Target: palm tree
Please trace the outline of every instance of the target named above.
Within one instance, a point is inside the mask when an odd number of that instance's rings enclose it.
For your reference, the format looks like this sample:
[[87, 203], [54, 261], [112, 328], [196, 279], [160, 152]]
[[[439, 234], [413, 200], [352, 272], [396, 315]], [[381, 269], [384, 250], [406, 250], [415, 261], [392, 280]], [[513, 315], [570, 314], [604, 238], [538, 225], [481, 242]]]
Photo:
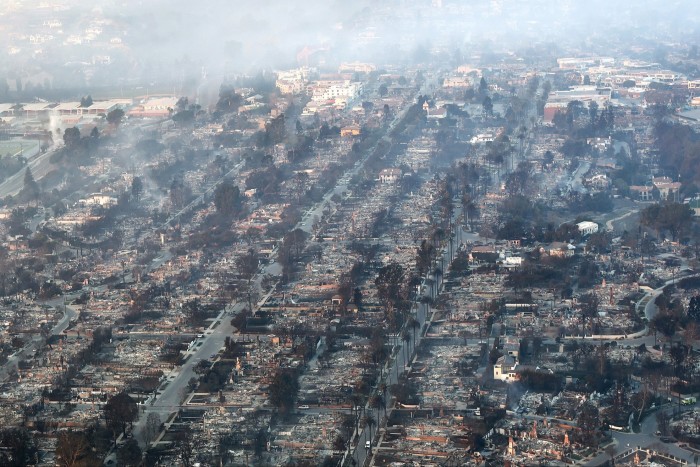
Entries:
[[377, 393], [376, 393], [371, 397], [370, 402], [370, 407], [374, 408], [376, 411], [376, 419], [380, 421], [380, 413], [379, 413], [383, 400], [381, 395]]
[[[519, 140], [519, 157], [522, 158], [523, 156], [523, 152], [524, 140], [526, 139], [527, 133], [527, 128], [523, 125], [519, 128], [517, 137]], [[512, 158], [511, 156], [511, 170], [513, 170]]]
[[470, 222], [470, 218], [474, 217], [475, 212], [477, 207], [472, 196], [469, 193], [465, 192], [462, 197], [462, 204], [463, 214], [466, 219], [466, 223], [469, 224]]
[[410, 333], [406, 332], [405, 332], [402, 337], [403, 342], [406, 344], [404, 348], [404, 349], [406, 353], [405, 363], [407, 364], [409, 363], [409, 359], [411, 355], [410, 348], [411, 337]]
[[433, 279], [436, 285], [436, 288], [439, 289], [441, 280], [443, 275], [442, 269], [440, 267], [436, 267], [433, 272]]
[[436, 251], [438, 249], [445, 235], [445, 231], [442, 228], [438, 227], [434, 230], [432, 237], [433, 243], [433, 245]]
[[378, 392], [379, 390], [386, 401], [386, 394], [388, 387], [385, 380], [382, 380], [378, 386]]
[[415, 347], [416, 337], [416, 330], [420, 328], [420, 321], [416, 320], [412, 315], [407, 322], [407, 327], [412, 329], [413, 333], [413, 337], [414, 345]]
[[430, 312], [430, 308], [434, 301], [431, 297], [423, 295], [420, 300], [421, 304], [427, 305], [426, 306], [426, 318], [427, 320], [427, 316]]
[[382, 408], [383, 408], [384, 412], [384, 413], [385, 418], [387, 414], [386, 407], [386, 400], [383, 396], [378, 394], [376, 398], [377, 409]]
[[354, 393], [349, 397], [352, 405], [351, 412], [355, 414], [355, 426], [356, 430], [359, 430], [359, 415], [361, 398], [358, 393]]

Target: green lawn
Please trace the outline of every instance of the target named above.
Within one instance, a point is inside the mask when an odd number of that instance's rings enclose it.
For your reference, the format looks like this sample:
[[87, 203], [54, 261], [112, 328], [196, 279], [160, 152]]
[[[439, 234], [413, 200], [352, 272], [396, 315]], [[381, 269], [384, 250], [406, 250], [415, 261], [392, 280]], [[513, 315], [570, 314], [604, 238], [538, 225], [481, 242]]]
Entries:
[[9, 155], [19, 155], [20, 153], [26, 157], [30, 157], [39, 152], [40, 146], [39, 141], [25, 140], [10, 140], [6, 141], [0, 141], [0, 158]]

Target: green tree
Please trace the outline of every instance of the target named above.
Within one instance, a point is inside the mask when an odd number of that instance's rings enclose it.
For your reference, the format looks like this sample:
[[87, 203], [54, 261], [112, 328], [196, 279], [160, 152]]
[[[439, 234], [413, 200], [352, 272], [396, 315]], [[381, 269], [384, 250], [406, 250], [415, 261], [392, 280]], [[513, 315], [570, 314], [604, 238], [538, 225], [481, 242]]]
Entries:
[[222, 84], [219, 91], [219, 99], [216, 105], [216, 109], [223, 112], [231, 112], [236, 111], [241, 104], [242, 103], [242, 99], [241, 95], [237, 93], [232, 85], [226, 84]]
[[91, 443], [86, 433], [73, 431], [60, 431], [57, 437], [56, 448], [56, 456], [57, 464], [61, 467], [79, 467], [92, 465], [93, 460], [97, 465], [97, 459], [94, 459]]
[[172, 117], [172, 120], [177, 123], [183, 125], [188, 125], [193, 123], [195, 119], [195, 114], [193, 110], [186, 110], [175, 113]]
[[406, 284], [404, 268], [396, 262], [392, 262], [380, 269], [375, 280], [375, 284], [377, 288], [377, 293], [383, 305], [387, 320], [395, 329], [399, 323], [396, 311], [400, 306], [402, 301], [406, 299]]
[[65, 129], [63, 137], [64, 143], [67, 148], [75, 148], [79, 144], [81, 136], [78, 127], [73, 127]]
[[92, 104], [93, 106], [93, 100], [90, 94], [89, 96], [82, 97], [80, 103], [80, 107], [85, 108], [90, 107]]
[[695, 295], [690, 299], [687, 311], [688, 317], [696, 322], [700, 322], [700, 295]]
[[581, 442], [585, 445], [591, 447], [597, 447], [598, 443], [598, 430], [600, 427], [600, 421], [598, 408], [590, 402], [587, 401], [579, 408], [577, 424], [580, 429]]
[[353, 302], [358, 308], [358, 310], [362, 310], [363, 301], [363, 297], [362, 290], [358, 287], [356, 287], [353, 291]]
[[178, 111], [182, 111], [187, 110], [189, 104], [189, 100], [188, 97], [184, 96], [180, 97], [176, 103], [176, 108]]
[[693, 217], [693, 213], [688, 204], [674, 203], [664, 203], [649, 206], [641, 212], [640, 223], [655, 230], [659, 239], [663, 233], [669, 232], [674, 240], [678, 238], [688, 231], [692, 223]]
[[23, 191], [29, 198], [34, 200], [38, 200], [40, 193], [40, 188], [34, 177], [30, 168], [28, 167], [25, 172], [24, 179]]
[[135, 400], [125, 392], [120, 392], [108, 400], [103, 409], [108, 428], [109, 427], [113, 432], [116, 439], [120, 433], [126, 435], [126, 428], [128, 424], [132, 424], [138, 417], [138, 408]]
[[257, 433], [253, 443], [254, 449], [254, 453], [257, 458], [261, 458], [263, 453], [266, 448], [268, 440], [268, 436], [266, 428], [260, 428]]
[[184, 207], [189, 194], [189, 190], [187, 188], [184, 184], [182, 180], [178, 179], [173, 179], [170, 189], [170, 199], [172, 206], [176, 209], [180, 209]]
[[594, 101], [590, 101], [588, 107], [589, 117], [591, 126], [595, 126], [598, 120], [598, 111], [599, 107], [597, 103]]
[[343, 452], [346, 448], [346, 442], [342, 435], [338, 434], [335, 438], [333, 442], [333, 449], [338, 452]]
[[252, 281], [256, 274], [259, 268], [259, 255], [255, 250], [251, 248], [243, 255], [236, 259], [236, 267], [237, 271], [246, 282], [245, 293], [249, 310], [253, 311], [253, 301], [255, 294], [254, 287]]
[[599, 300], [597, 296], [593, 293], [588, 293], [582, 296], [581, 296], [579, 300], [580, 304], [582, 317], [584, 318], [584, 322], [588, 320], [589, 322], [598, 315]]
[[159, 433], [161, 429], [161, 421], [160, 417], [157, 413], [151, 412], [147, 417], [145, 429], [144, 434], [147, 445], [151, 442], [155, 440]]
[[139, 465], [141, 461], [142, 453], [138, 443], [135, 439], [131, 438], [123, 446], [118, 449], [117, 454], [118, 466], [135, 466]]
[[176, 451], [180, 460], [181, 465], [184, 467], [192, 467], [195, 465], [198, 451], [202, 447], [197, 438], [193, 435], [192, 430], [188, 425], [184, 429], [177, 433], [176, 438]]
[[679, 343], [677, 345], [673, 345], [670, 350], [669, 354], [674, 365], [674, 371], [676, 376], [682, 379], [683, 375], [683, 366], [688, 355], [688, 348], [687, 348]]
[[488, 84], [485, 78], [482, 76], [480, 80], [479, 86], [478, 89], [478, 95], [483, 98], [487, 96], [488, 92]]
[[106, 121], [110, 124], [115, 126], [119, 126], [125, 114], [125, 113], [122, 109], [118, 108], [113, 110], [112, 110], [108, 113], [106, 117]]
[[227, 216], [235, 216], [241, 211], [242, 200], [239, 187], [229, 180], [225, 180], [216, 187], [214, 194], [214, 203], [217, 210], [220, 214]]
[[270, 402], [279, 410], [284, 413], [291, 411], [294, 405], [299, 389], [299, 383], [296, 373], [288, 369], [279, 369], [273, 378], [269, 386], [268, 390]]
[[140, 198], [143, 192], [144, 188], [142, 179], [137, 176], [133, 178], [131, 186], [131, 192], [133, 197], [138, 201]]
[[650, 327], [656, 335], [656, 332], [660, 332], [665, 338], [669, 339], [675, 334], [677, 325], [677, 321], [676, 317], [668, 313], [658, 313], [649, 323]]
[[33, 439], [30, 434], [26, 429], [18, 428], [4, 428], [0, 430], [0, 465], [11, 467], [20, 467], [32, 464], [34, 463], [37, 449]]
[[493, 116], [493, 105], [491, 97], [487, 96], [483, 99], [482, 103], [482, 107], [483, 113], [485, 116], [489, 117]]
[[274, 144], [278, 144], [283, 142], [286, 136], [285, 115], [281, 114], [274, 118], [266, 124], [265, 129], [270, 141]]
[[423, 240], [420, 246], [417, 250], [416, 262], [416, 266], [418, 273], [421, 277], [425, 275], [430, 268], [431, 263], [435, 255], [435, 249], [432, 244], [427, 241], [428, 240]]

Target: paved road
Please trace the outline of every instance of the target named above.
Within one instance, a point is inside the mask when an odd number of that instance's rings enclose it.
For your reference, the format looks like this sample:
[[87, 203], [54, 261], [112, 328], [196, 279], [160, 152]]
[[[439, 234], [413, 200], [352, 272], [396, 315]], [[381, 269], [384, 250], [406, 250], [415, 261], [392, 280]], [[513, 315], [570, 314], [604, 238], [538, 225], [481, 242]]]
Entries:
[[[398, 338], [399, 345], [395, 345], [394, 350], [395, 354], [390, 364], [386, 368], [386, 383], [389, 388], [398, 382], [398, 378], [406, 371], [408, 361], [406, 358], [406, 353], [403, 348], [404, 343]], [[373, 447], [377, 437], [377, 430], [382, 424], [378, 419], [376, 424], [372, 429], [372, 436], [370, 439], [370, 430], [367, 428], [362, 429], [358, 438], [357, 444], [351, 456], [359, 466], [366, 465], [364, 464], [374, 448], [366, 449], [365, 445], [368, 440]], [[415, 305], [416, 312], [414, 316], [421, 326], [421, 331], [425, 322], [429, 319], [427, 305], [419, 303]], [[420, 346], [423, 337], [421, 332], [416, 332], [416, 347]], [[390, 417], [393, 409], [393, 404], [388, 399], [387, 404], [387, 416]], [[373, 410], [367, 403], [364, 407], [364, 413], [369, 413]], [[415, 350], [414, 344], [410, 344], [411, 354], [414, 354]]]
[[639, 212], [639, 211], [638, 207], [637, 209], [633, 209], [628, 211], [624, 214], [615, 218], [606, 221], [606, 227], [607, 231], [611, 232], [615, 231], [614, 227], [614, 223], [619, 222], [624, 219], [630, 216]]
[[[677, 443], [663, 443], [658, 436], [654, 434], [658, 431], [656, 412], [648, 415], [642, 422], [639, 433], [612, 432], [612, 436], [614, 441], [611, 449], [615, 455], [621, 454], [630, 449], [635, 447], [646, 448], [650, 448], [660, 452], [665, 452], [686, 460], [689, 464], [693, 464], [695, 453], [683, 448], [679, 447]], [[609, 453], [601, 453], [584, 464], [591, 467], [602, 465], [610, 459]], [[675, 404], [668, 404], [661, 409], [669, 415], [673, 415], [673, 410], [677, 407]], [[697, 403], [691, 407], [685, 406], [684, 410], [691, 410], [699, 408]]]
[[[191, 378], [198, 378], [193, 369], [199, 361], [209, 359], [212, 354], [217, 354], [224, 345], [226, 337], [238, 338], [242, 340], [251, 339], [250, 335], [236, 335], [237, 330], [231, 323], [231, 315], [240, 312], [245, 306], [245, 302], [240, 302], [227, 307], [220, 313], [209, 328], [205, 330], [203, 338], [195, 339], [196, 345], [186, 353], [186, 362], [178, 368], [170, 372], [167, 376], [167, 383], [165, 387], [161, 387], [161, 393], [151, 405], [146, 406], [138, 421], [134, 426], [135, 437], [141, 445], [145, 445], [145, 423], [149, 413], [156, 413], [160, 415], [161, 421], [165, 422], [171, 414], [178, 411], [184, 398], [188, 391], [188, 384]], [[281, 267], [275, 262], [264, 267], [254, 280], [254, 286], [259, 289], [262, 279], [265, 274], [277, 275], [281, 273]]]
[[[412, 357], [415, 353], [415, 349], [419, 347], [423, 339], [423, 332], [424, 324], [431, 319], [427, 305], [420, 302], [420, 298], [413, 304], [414, 316], [420, 325], [419, 330], [416, 334], [416, 339], [415, 343], [410, 342], [406, 344], [399, 337], [394, 348], [394, 356], [387, 368], [385, 382], [389, 388], [398, 382], [398, 378], [408, 370]], [[355, 448], [352, 452], [352, 459], [360, 466], [364, 465], [373, 452], [378, 428], [382, 426], [380, 418], [372, 431], [372, 435], [370, 439], [370, 431], [367, 427], [361, 431]], [[423, 290], [423, 294], [428, 297], [438, 295], [437, 284], [429, 281], [427, 290]], [[442, 259], [446, 266], [450, 264], [449, 247], [443, 250]], [[391, 416], [393, 409], [392, 399], [387, 400], [387, 417]], [[477, 235], [460, 232], [461, 237], [477, 238]], [[406, 356], [407, 352], [403, 349], [403, 345], [409, 345], [410, 352], [407, 360]], [[365, 445], [366, 441], [370, 441], [371, 448], [366, 450]], [[453, 228], [463, 230], [456, 221]], [[368, 404], [364, 407], [365, 413], [371, 409]], [[435, 264], [439, 264], [441, 260], [437, 259]], [[455, 213], [461, 212], [459, 209], [455, 209]], [[396, 335], [401, 336], [401, 331]]]
[[[39, 180], [52, 170], [54, 166], [50, 162], [50, 158], [57, 147], [55, 147], [50, 150], [42, 154], [39, 154], [30, 158], [27, 165], [31, 170], [35, 180]], [[24, 176], [26, 171], [26, 167], [8, 178], [0, 184], [0, 197], [4, 198], [9, 195], [15, 196], [24, 187]]]
[[639, 302], [646, 300], [646, 304], [644, 308], [645, 317], [650, 321], [653, 319], [658, 312], [658, 308], [655, 303], [656, 298], [663, 293], [664, 288], [667, 286], [675, 283], [682, 278], [689, 277], [697, 277], [699, 274], [692, 274], [688, 275], [686, 272], [684, 275], [682, 270], [674, 278], [667, 281], [660, 287], [648, 292], [647, 295]]
[[[0, 382], [5, 382], [9, 375], [16, 372], [19, 361], [26, 357], [30, 357], [44, 346], [45, 339], [39, 334], [35, 334], [30, 341], [25, 344], [23, 348], [14, 353], [0, 368]], [[54, 307], [54, 311], [64, 311], [62, 318], [57, 322], [51, 330], [51, 335], [58, 335], [62, 333], [79, 314], [76, 308], [68, 304], [64, 308], [64, 297], [58, 297], [44, 303], [45, 305]], [[70, 295], [66, 296], [66, 301], [72, 301], [78, 295]]]

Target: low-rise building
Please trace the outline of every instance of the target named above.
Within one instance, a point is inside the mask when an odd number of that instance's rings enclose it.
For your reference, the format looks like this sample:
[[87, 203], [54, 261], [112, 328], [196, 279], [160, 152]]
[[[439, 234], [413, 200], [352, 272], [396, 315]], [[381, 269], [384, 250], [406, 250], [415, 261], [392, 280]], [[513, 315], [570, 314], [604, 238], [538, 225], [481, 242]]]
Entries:
[[577, 223], [577, 227], [580, 233], [585, 236], [593, 234], [598, 232], [599, 228], [598, 224], [594, 222], [588, 221], [585, 221]]
[[395, 168], [386, 168], [381, 171], [379, 175], [379, 179], [381, 183], [394, 183], [398, 181], [401, 177], [402, 173], [401, 169]]
[[517, 359], [510, 355], [502, 355], [497, 361], [493, 368], [493, 378], [499, 380], [509, 382], [515, 381], [518, 379], [518, 375], [516, 371], [517, 363], [518, 365]]

